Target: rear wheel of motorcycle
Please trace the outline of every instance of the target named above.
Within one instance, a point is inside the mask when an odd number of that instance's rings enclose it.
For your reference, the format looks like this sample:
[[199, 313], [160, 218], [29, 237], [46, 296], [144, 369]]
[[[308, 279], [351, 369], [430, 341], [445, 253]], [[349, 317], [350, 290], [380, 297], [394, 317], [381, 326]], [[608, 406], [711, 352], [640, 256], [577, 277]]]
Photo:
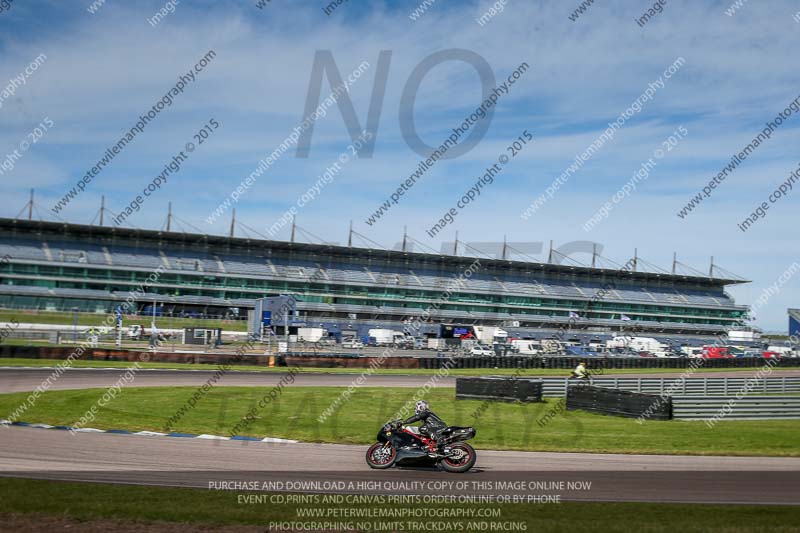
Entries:
[[472, 468], [476, 461], [476, 453], [473, 447], [466, 443], [459, 443], [449, 446], [449, 448], [454, 451], [460, 451], [459, 457], [447, 457], [441, 460], [440, 465], [447, 471], [453, 473], [461, 473], [466, 472]]
[[377, 442], [368, 449], [366, 456], [366, 461], [369, 466], [374, 469], [387, 469], [394, 465], [396, 458], [396, 449], [390, 444]]

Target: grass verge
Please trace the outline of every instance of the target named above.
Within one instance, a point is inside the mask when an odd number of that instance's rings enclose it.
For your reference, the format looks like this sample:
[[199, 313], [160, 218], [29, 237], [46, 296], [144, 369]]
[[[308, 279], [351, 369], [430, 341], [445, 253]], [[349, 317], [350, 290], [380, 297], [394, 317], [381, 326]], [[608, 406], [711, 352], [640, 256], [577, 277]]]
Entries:
[[[20, 515], [30, 514], [27, 524], [32, 528], [41, 517], [66, 517], [79, 520], [83, 529], [95, 531], [91, 526], [98, 521], [115, 520], [126, 521], [117, 526], [139, 525], [141, 529], [124, 529], [128, 531], [157, 530], [184, 531], [184, 528], [170, 529], [171, 524], [218, 528], [235, 525], [269, 527], [270, 522], [298, 521], [306, 523], [322, 520], [298, 517], [298, 509], [311, 507], [297, 504], [241, 503], [239, 497], [246, 493], [183, 488], [148, 487], [17, 479], [0, 479], [0, 491], [5, 495], [0, 501], [0, 519], [11, 514], [18, 525]], [[469, 509], [477, 507], [499, 511], [499, 518], [433, 518], [423, 520], [427, 531], [475, 531], [469, 528], [471, 522], [492, 522], [500, 526], [513, 523], [521, 525], [516, 531], [550, 532], [555, 531], [610, 532], [645, 531], [656, 533], [722, 531], [728, 533], [775, 532], [779, 533], [795, 531], [800, 520], [800, 506], [788, 506], [621, 503], [582, 503], [566, 502], [557, 504], [424, 504], [425, 508]], [[361, 509], [365, 508], [404, 509], [408, 505], [388, 504], [349, 504], [346, 508]], [[315, 508], [337, 510], [344, 506], [331, 504], [311, 505]], [[392, 519], [369, 519], [375, 524]], [[413, 525], [405, 531], [416, 531]], [[328, 519], [332, 521], [343, 521], [347, 519]]]
[[[477, 435], [473, 442], [477, 448], [503, 450], [643, 454], [733, 455], [746, 456], [800, 456], [796, 443], [800, 422], [791, 420], [721, 421], [710, 429], [701, 421], [650, 421], [640, 424], [634, 419], [563, 410], [563, 399], [549, 399], [542, 403], [524, 404], [455, 400], [453, 388], [437, 388], [425, 396], [435, 412], [450, 424], [476, 426]], [[397, 416], [398, 411], [414, 397], [416, 390], [405, 388], [357, 388], [339, 410], [322, 422], [317, 419], [346, 389], [342, 387], [297, 387], [288, 385], [277, 400], [258, 410], [253, 421], [239, 432], [243, 435], [279, 437], [309, 442], [363, 444], [374, 442], [374, 435], [384, 422]], [[166, 423], [190, 398], [197, 389], [193, 387], [123, 388], [114, 401], [98, 409], [96, 419], [85, 427], [116, 429], [164, 431]], [[171, 427], [172, 431], [199, 434], [231, 435], [233, 427], [272, 389], [268, 387], [216, 387], [212, 388]], [[24, 414], [23, 421], [56, 425], [73, 425], [104, 395], [105, 389], [48, 391]], [[0, 394], [0, 418], [5, 418], [24, 402], [29, 393]], [[548, 422], [539, 424], [551, 412]]]
[[[64, 360], [24, 358], [0, 358], [0, 367], [54, 367]], [[187, 370], [205, 370], [212, 371], [216, 369], [216, 365], [208, 364], [158, 362], [140, 363], [142, 368]], [[449, 375], [456, 376], [504, 375], [513, 375], [517, 373], [516, 369], [511, 368], [487, 369], [451, 369]], [[607, 369], [602, 376], [634, 374], [680, 374], [685, 369], [670, 369], [655, 368], [651, 369]], [[131, 363], [123, 361], [102, 361], [77, 359], [70, 366], [76, 368], [127, 368]], [[432, 375], [437, 371], [428, 369], [396, 369], [378, 368], [373, 373], [392, 375]], [[566, 369], [526, 369], [519, 375], [523, 377], [540, 376], [555, 376], [566, 377], [571, 373]], [[360, 374], [365, 368], [322, 368], [302, 367], [299, 372]], [[287, 367], [270, 367], [263, 365], [234, 365], [231, 370], [244, 371], [273, 372], [287, 372]], [[756, 372], [759, 368], [700, 368], [694, 374], [725, 372], [740, 372], [744, 376], [750, 375]], [[773, 373], [784, 371], [796, 371], [800, 368], [773, 369]]]

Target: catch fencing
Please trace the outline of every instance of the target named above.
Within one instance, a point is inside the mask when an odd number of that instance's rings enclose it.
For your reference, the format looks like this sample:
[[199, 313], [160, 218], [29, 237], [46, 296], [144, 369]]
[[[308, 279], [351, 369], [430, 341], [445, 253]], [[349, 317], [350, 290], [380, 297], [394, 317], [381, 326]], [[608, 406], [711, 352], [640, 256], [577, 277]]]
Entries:
[[744, 396], [740, 398], [736, 396], [674, 396], [672, 400], [673, 408], [673, 418], [688, 420], [710, 420], [720, 416], [726, 420], [790, 419], [800, 419], [800, 396]]
[[[749, 381], [755, 380], [755, 386], [748, 386], [749, 394], [800, 394], [800, 376], [783, 376], [758, 379], [751, 377], [717, 377], [701, 378], [695, 377], [683, 379], [679, 378], [635, 377], [614, 377], [592, 378], [590, 382], [593, 386], [659, 395], [666, 394], [673, 396], [734, 396], [744, 389]], [[575, 379], [559, 377], [542, 377], [543, 395], [551, 397], [565, 397], [568, 385], [577, 385], [580, 381]]]

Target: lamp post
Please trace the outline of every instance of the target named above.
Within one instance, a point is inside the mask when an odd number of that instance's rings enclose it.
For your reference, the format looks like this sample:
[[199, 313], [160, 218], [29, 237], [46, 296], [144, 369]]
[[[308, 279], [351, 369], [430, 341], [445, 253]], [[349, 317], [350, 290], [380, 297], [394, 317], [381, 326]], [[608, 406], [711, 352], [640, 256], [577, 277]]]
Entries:
[[73, 342], [77, 344], [77, 336], [78, 314], [78, 309], [77, 307], [73, 307]]
[[116, 309], [116, 327], [117, 331], [116, 340], [116, 346], [121, 348], [122, 342], [122, 312], [121, 305], [118, 305]]
[[156, 327], [156, 309], [157, 301], [154, 297], [152, 309], [151, 330], [151, 338], [150, 345], [154, 352], [155, 351], [158, 338]]

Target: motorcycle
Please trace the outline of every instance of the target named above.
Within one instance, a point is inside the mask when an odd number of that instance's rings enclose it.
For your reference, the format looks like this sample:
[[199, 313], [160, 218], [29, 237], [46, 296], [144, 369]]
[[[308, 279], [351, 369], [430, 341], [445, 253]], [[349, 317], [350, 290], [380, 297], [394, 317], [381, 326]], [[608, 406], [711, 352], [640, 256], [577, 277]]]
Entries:
[[395, 465], [400, 466], [423, 465], [440, 467], [446, 471], [454, 473], [463, 473], [471, 469], [476, 461], [476, 453], [473, 447], [465, 442], [475, 436], [476, 432], [472, 427], [449, 426], [440, 432], [435, 440], [420, 433], [417, 427], [403, 425], [401, 421], [390, 421], [385, 424], [377, 434], [377, 442], [366, 451], [366, 462], [372, 469], [387, 469]]

